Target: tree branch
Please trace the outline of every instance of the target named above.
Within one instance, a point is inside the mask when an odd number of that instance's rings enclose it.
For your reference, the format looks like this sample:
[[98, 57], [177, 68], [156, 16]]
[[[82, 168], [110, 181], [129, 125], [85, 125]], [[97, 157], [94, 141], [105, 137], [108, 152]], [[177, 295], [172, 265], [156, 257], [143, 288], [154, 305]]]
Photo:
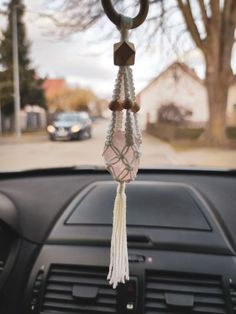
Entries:
[[231, 11], [232, 4], [232, 0], [225, 0], [224, 3], [223, 12], [222, 21], [223, 19], [222, 23], [227, 23], [229, 20], [230, 15]]
[[206, 33], [208, 33], [209, 29], [208, 25], [209, 21], [206, 10], [205, 3], [204, 5], [204, 0], [198, 0], [199, 5], [201, 13], [202, 20], [205, 28]]
[[232, 49], [234, 42], [234, 38], [235, 24], [236, 23], [235, 19], [233, 24], [233, 17], [235, 13], [234, 9], [235, 1], [236, 0], [225, 0], [223, 9], [222, 18], [222, 27], [220, 44], [221, 60], [222, 61], [220, 66], [222, 71], [225, 72], [228, 77], [229, 81], [231, 79], [233, 74], [231, 69], [230, 66], [232, 54]]
[[212, 13], [212, 17], [215, 18], [219, 19], [220, 21], [220, 5], [219, 0], [210, 0], [210, 5]]
[[178, 6], [182, 13], [188, 29], [190, 33], [192, 38], [197, 46], [197, 47], [203, 51], [205, 50], [204, 45], [199, 33], [196, 23], [195, 23], [193, 15], [191, 9], [190, 1], [188, 0], [186, 0], [186, 1], [185, 5], [182, 0], [177, 0], [178, 2]]

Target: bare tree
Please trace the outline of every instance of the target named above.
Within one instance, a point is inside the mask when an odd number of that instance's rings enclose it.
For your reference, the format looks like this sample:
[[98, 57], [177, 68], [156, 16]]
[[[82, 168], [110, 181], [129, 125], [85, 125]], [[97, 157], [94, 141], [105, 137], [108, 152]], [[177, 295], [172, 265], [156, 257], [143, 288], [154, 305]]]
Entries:
[[[157, 33], [157, 28], [161, 28], [165, 30], [167, 26], [166, 19], [171, 20], [173, 15], [178, 11], [182, 16], [182, 21], [193, 42], [203, 53], [205, 60], [206, 68], [205, 79], [208, 96], [209, 108], [209, 120], [202, 138], [207, 143], [213, 145], [224, 145], [227, 143], [226, 132], [226, 113], [228, 90], [233, 78], [233, 72], [231, 66], [232, 51], [235, 39], [234, 35], [236, 24], [236, 0], [150, 0], [150, 13], [148, 18], [149, 36], [153, 39]], [[58, 17], [54, 16], [54, 22], [64, 30], [68, 32], [81, 31], [87, 29], [100, 20], [104, 14], [99, 0], [62, 0], [54, 0], [58, 4], [60, 8]], [[121, 7], [127, 5], [127, 1], [113, 0], [114, 4]], [[174, 30], [173, 23], [169, 27], [169, 31]], [[135, 1], [137, 6], [139, 1]]]
[[206, 5], [204, 0], [198, 0], [201, 13], [201, 19], [204, 26], [205, 36], [201, 37], [199, 29], [193, 15], [193, 10], [191, 6], [190, 0], [178, 0], [178, 5], [183, 15], [187, 28], [190, 33], [193, 40], [198, 48], [202, 51], [205, 58], [206, 68], [206, 85], [208, 94], [209, 110], [209, 119], [207, 127], [203, 135], [205, 140], [210, 143], [220, 145], [224, 144], [226, 141], [226, 135], [225, 131], [226, 127], [226, 109], [229, 86], [233, 78], [233, 74], [231, 64], [232, 51], [235, 39], [234, 35], [236, 24], [236, 0], [226, 0], [222, 1], [218, 0], [209, 0], [209, 7]]

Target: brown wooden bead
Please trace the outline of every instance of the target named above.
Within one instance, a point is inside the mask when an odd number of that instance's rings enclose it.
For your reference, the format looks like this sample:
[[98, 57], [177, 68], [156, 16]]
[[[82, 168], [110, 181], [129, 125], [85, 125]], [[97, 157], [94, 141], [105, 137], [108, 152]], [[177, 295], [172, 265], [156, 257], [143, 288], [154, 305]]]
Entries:
[[135, 48], [134, 44], [126, 41], [122, 41], [124, 42], [121, 42], [114, 44], [114, 64], [118, 66], [125, 66], [134, 65], [135, 61]]
[[133, 102], [129, 99], [125, 99], [123, 104], [123, 108], [129, 110], [127, 109], [131, 109], [133, 105]]
[[112, 100], [109, 105], [109, 109], [112, 111], [121, 111], [123, 108], [122, 103], [118, 100]]
[[140, 109], [140, 107], [138, 103], [136, 102], [135, 101], [131, 109], [133, 113], [137, 113]]

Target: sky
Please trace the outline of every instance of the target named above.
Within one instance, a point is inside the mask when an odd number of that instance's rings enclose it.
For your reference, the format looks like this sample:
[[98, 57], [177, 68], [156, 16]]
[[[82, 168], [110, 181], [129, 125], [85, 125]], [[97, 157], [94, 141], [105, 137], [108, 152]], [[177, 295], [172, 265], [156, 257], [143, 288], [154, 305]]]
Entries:
[[[111, 95], [117, 70], [117, 67], [113, 65], [113, 43], [118, 41], [119, 33], [109, 20], [105, 21], [104, 27], [112, 27], [114, 30], [114, 36], [116, 39], [97, 40], [97, 34], [102, 32], [101, 28], [95, 26], [90, 30], [84, 33], [75, 34], [69, 38], [60, 38], [55, 35], [55, 28], [50, 19], [44, 18], [39, 18], [37, 13], [43, 12], [44, 8], [43, 4], [45, 0], [25, 0], [26, 10], [26, 14], [25, 18], [27, 30], [27, 35], [31, 43], [31, 47], [30, 52], [32, 63], [37, 70], [38, 74], [42, 76], [47, 76], [51, 78], [65, 78], [68, 83], [73, 86], [79, 86], [92, 89], [99, 97], [108, 97]], [[149, 50], [140, 47], [144, 39], [135, 37], [134, 42], [137, 50], [135, 67], [133, 68], [136, 88], [137, 92], [143, 88], [168, 65], [175, 60], [176, 55], [170, 51], [167, 55], [164, 48], [157, 45], [150, 46]], [[201, 76], [203, 73], [202, 60], [198, 51], [194, 49], [184, 56], [184, 61], [191, 66], [195, 66]], [[5, 27], [4, 20], [0, 20], [0, 29]], [[1, 5], [6, 0], [0, 0]]]

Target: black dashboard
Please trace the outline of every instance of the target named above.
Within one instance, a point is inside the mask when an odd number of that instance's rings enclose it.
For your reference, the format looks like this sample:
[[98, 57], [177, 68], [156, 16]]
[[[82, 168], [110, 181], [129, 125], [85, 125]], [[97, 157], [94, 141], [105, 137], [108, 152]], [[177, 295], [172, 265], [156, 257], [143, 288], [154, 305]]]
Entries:
[[161, 313], [215, 313], [236, 314], [236, 175], [234, 171], [174, 170], [141, 170], [136, 181], [127, 186], [128, 207], [127, 222], [130, 270], [130, 281], [114, 290], [109, 285], [106, 279], [108, 268], [111, 231], [112, 213], [116, 185], [104, 170], [48, 169], [4, 174], [0, 174], [0, 314], [56, 314], [85, 313], [89, 314], [110, 313], [143, 313], [148, 314]]

